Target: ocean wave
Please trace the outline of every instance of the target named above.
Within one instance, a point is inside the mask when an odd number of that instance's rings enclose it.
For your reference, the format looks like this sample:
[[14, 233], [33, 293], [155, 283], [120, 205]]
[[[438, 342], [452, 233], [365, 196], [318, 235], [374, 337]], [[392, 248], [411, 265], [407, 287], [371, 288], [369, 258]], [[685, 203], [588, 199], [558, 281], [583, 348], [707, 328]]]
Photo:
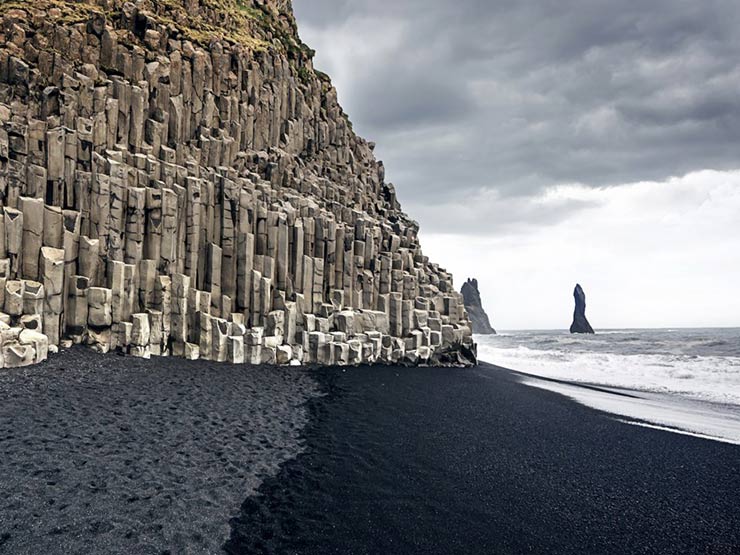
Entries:
[[705, 343], [704, 342], [704, 346], [709, 347], [721, 347], [729, 345], [730, 344], [726, 341], [722, 340], [712, 340]]
[[701, 356], [693, 354], [669, 353], [636, 354], [574, 350], [563, 348], [551, 349], [525, 345], [501, 346], [489, 340], [479, 342], [479, 358], [483, 361], [538, 376], [596, 385], [679, 395], [702, 400], [740, 406], [740, 357], [718, 356]]
[[528, 346], [545, 350], [558, 350], [588, 352], [608, 352], [616, 354], [646, 354], [716, 356], [740, 357], [740, 329], [721, 329], [719, 330], [680, 330], [676, 331], [660, 330], [613, 330], [605, 332], [599, 332], [595, 335], [572, 335], [566, 331], [509, 332], [498, 336], [481, 337], [479, 342], [500, 347]]

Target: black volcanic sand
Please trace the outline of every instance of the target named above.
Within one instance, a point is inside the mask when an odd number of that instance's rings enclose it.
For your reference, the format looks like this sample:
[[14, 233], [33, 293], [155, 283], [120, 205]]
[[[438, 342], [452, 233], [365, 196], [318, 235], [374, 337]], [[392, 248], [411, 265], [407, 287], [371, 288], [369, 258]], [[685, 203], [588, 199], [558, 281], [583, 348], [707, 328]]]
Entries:
[[740, 554], [740, 447], [626, 424], [605, 414], [589, 409], [552, 392], [525, 386], [514, 373], [486, 365], [474, 370], [370, 368], [320, 371], [318, 375], [329, 395], [309, 402], [312, 419], [305, 432], [307, 450], [260, 486], [260, 496], [246, 500], [225, 549], [231, 554], [520, 554]]
[[0, 553], [25, 554], [106, 554], [217, 553], [230, 534], [229, 519], [238, 513], [243, 500], [255, 492], [264, 477], [276, 474], [281, 463], [301, 452], [300, 433], [308, 419], [306, 400], [320, 393], [317, 383], [304, 371], [274, 368], [252, 369], [169, 358], [148, 361], [114, 355], [101, 356], [84, 349], [73, 349], [31, 369], [0, 370]]

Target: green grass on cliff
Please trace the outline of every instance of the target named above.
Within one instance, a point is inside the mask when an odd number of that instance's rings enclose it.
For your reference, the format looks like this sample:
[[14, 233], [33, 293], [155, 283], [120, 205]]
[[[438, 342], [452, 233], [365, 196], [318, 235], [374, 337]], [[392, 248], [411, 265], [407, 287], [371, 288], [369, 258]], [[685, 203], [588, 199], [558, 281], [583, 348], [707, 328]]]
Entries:
[[[149, 0], [142, 2], [141, 9], [155, 21], [177, 29], [188, 39], [208, 47], [213, 39], [221, 39], [259, 51], [266, 50], [272, 46], [286, 52], [292, 60], [305, 60], [313, 57], [313, 51], [303, 44], [298, 37], [295, 21], [291, 14], [280, 14], [264, 6], [256, 7], [251, 0], [199, 0], [199, 10], [192, 12], [187, 10], [185, 3], [181, 0]], [[112, 21], [120, 14], [119, 10], [107, 11], [94, 0], [35, 0], [31, 2], [20, 0], [0, 0], [0, 15], [13, 10], [22, 10], [29, 14], [44, 10], [52, 20], [62, 24], [75, 24], [87, 22], [91, 12], [103, 13]]]
[[[292, 13], [279, 12], [275, 8], [254, 4], [252, 0], [197, 0], [198, 9], [188, 11], [185, 0], [141, 0], [139, 4], [141, 12], [158, 24], [177, 31], [185, 38], [204, 47], [208, 48], [215, 39], [241, 45], [255, 52], [278, 51], [287, 57], [298, 83], [308, 87], [318, 79], [323, 89], [327, 90], [332, 86], [328, 76], [312, 68], [310, 62], [316, 53], [300, 40], [295, 20]], [[59, 25], [78, 25], [87, 23], [93, 13], [103, 14], [124, 42], [137, 40], [134, 35], [123, 29], [121, 22], [123, 0], [16, 0], [0, 0], [0, 17], [11, 11], [25, 12], [20, 19], [50, 22]]]
[[73, 24], [86, 22], [89, 18], [91, 12], [105, 13], [108, 15], [102, 7], [96, 4], [69, 0], [35, 0], [31, 2], [26, 1], [0, 0], [0, 14], [4, 14], [12, 10], [22, 10], [28, 13], [32, 13], [38, 10], [44, 10], [49, 12], [49, 17], [56, 22], [66, 24]]
[[159, 0], [154, 3], [154, 10], [146, 10], [154, 19], [177, 28], [184, 36], [193, 41], [207, 46], [214, 39], [223, 39], [233, 43], [241, 44], [253, 50], [266, 50], [270, 44], [267, 39], [270, 29], [260, 17], [260, 11], [247, 5], [245, 0], [200, 0], [200, 10], [197, 14], [189, 12], [181, 0]]

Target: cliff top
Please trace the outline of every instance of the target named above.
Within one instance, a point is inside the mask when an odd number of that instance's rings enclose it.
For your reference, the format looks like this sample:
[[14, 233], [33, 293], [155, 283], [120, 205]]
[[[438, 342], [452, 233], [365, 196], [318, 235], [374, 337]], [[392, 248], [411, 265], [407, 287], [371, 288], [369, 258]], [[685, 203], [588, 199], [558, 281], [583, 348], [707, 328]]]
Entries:
[[160, 26], [179, 31], [185, 38], [207, 46], [214, 40], [225, 40], [258, 51], [274, 48], [287, 54], [290, 59], [308, 63], [315, 53], [300, 40], [290, 0], [140, 0], [133, 2], [118, 0], [36, 0], [32, 2], [9, 0], [0, 2], [0, 15], [16, 10], [21, 18], [24, 11], [29, 17], [50, 18], [52, 22], [68, 24], [87, 23], [92, 14], [99, 14], [112, 21], [129, 18], [133, 20], [133, 33], [142, 39], [147, 32]]

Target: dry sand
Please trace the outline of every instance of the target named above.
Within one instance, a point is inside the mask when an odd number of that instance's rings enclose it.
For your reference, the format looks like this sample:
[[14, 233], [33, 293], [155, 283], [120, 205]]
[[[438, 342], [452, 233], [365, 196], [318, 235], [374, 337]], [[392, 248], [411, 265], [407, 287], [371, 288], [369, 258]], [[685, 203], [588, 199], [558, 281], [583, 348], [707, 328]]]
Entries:
[[230, 533], [229, 520], [248, 496], [254, 494], [264, 478], [277, 474], [280, 464], [302, 452], [300, 434], [308, 418], [305, 402], [319, 394], [318, 384], [304, 371], [281, 368], [249, 368], [165, 358], [148, 361], [113, 355], [102, 356], [83, 349], [71, 349], [38, 366], [23, 370], [0, 370], [0, 553], [86, 553], [218, 553]]

